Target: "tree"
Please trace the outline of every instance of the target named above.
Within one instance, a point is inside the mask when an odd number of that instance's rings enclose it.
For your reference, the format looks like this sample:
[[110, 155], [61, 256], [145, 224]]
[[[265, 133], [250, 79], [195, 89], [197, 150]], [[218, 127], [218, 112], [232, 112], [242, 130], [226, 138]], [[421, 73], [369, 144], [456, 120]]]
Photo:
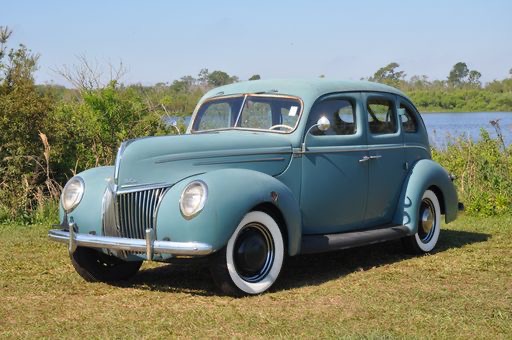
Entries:
[[216, 87], [232, 83], [230, 76], [225, 72], [216, 70], [218, 71], [214, 71], [208, 75], [208, 84], [214, 87]]
[[[0, 72], [2, 71], [5, 66], [3, 65], [2, 61], [5, 55], [6, 45], [7, 41], [12, 33], [12, 32], [6, 25], [5, 27], [1, 26], [0, 27]], [[0, 81], [2, 80], [1, 75], [0, 73]]]
[[260, 80], [261, 78], [262, 77], [258, 74], [255, 74], [253, 75], [247, 80], [251, 81], [256, 80]]
[[77, 56], [78, 63], [71, 66], [64, 65], [64, 66], [53, 71], [65, 79], [77, 89], [83, 92], [88, 92], [100, 89], [106, 87], [112, 82], [119, 83], [127, 72], [127, 70], [121, 60], [118, 65], [113, 65], [111, 62], [106, 65], [101, 65], [96, 61], [91, 61], [84, 55]]
[[50, 154], [49, 147], [45, 151], [43, 157], [43, 143], [47, 142], [45, 132], [47, 125], [47, 116], [52, 109], [52, 105], [49, 98], [39, 93], [34, 83], [33, 73], [37, 70], [38, 55], [33, 53], [23, 45], [19, 44], [18, 48], [7, 50], [6, 44], [12, 32], [6, 27], [0, 26], [0, 210], [7, 210], [11, 217], [30, 211], [39, 197], [55, 193], [53, 183], [50, 179], [48, 163]]
[[466, 77], [468, 77], [469, 73], [470, 72], [466, 63], [464, 62], [457, 62], [452, 68], [449, 74], [448, 79], [448, 84], [455, 87], [462, 86], [465, 82]]
[[452, 68], [449, 74], [448, 79], [448, 84], [453, 87], [462, 87], [468, 85], [472, 87], [480, 87], [481, 85], [480, 79], [482, 75], [479, 71], [475, 70], [470, 70], [465, 62], [457, 62]]
[[198, 75], [198, 78], [200, 85], [207, 86], [208, 82], [209, 74], [209, 72], [207, 68], [202, 68], [204, 69], [201, 69]]
[[371, 81], [387, 84], [393, 86], [398, 86], [405, 76], [405, 72], [396, 70], [401, 66], [397, 63], [393, 62], [381, 68], [371, 77], [368, 79]]
[[179, 79], [181, 80], [175, 80], [170, 87], [173, 91], [178, 92], [190, 92], [197, 82], [197, 80], [191, 76], [189, 74], [188, 76], [184, 76]]
[[479, 87], [481, 86], [480, 77], [481, 79], [481, 73], [475, 70], [471, 70], [469, 73], [468, 78], [468, 83], [471, 85]]

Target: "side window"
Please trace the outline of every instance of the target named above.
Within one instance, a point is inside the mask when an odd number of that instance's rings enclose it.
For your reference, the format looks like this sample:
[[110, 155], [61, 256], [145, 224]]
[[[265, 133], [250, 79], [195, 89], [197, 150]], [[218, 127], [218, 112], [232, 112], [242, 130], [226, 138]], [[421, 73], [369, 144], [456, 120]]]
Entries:
[[223, 102], [225, 103], [216, 103], [209, 105], [202, 115], [201, 120], [199, 126], [199, 130], [203, 130], [223, 128], [230, 126], [231, 114], [232, 110], [230, 104]]
[[408, 133], [414, 133], [418, 131], [418, 126], [416, 117], [412, 110], [407, 106], [402, 103], [400, 105], [400, 109], [404, 109], [404, 115], [401, 116], [402, 126], [403, 131], [404, 131]]
[[254, 100], [248, 99], [245, 104], [244, 108], [241, 114], [239, 126], [242, 127], [246, 127], [262, 129], [269, 129], [272, 125], [272, 113], [270, 104], [267, 102], [261, 102]]
[[324, 116], [329, 119], [331, 126], [327, 131], [322, 131], [317, 128], [313, 128], [311, 132], [314, 135], [351, 135], [355, 134], [357, 130], [355, 112], [355, 107], [352, 101], [345, 99], [332, 99], [328, 100], [325, 100], [315, 105], [315, 106], [311, 112], [309, 120], [309, 126], [316, 124], [316, 123], [320, 117]]
[[368, 119], [369, 125], [369, 129], [372, 134], [389, 134], [397, 132], [397, 124], [396, 115], [393, 109], [394, 105], [393, 101], [388, 99], [382, 98], [369, 98], [367, 102]]

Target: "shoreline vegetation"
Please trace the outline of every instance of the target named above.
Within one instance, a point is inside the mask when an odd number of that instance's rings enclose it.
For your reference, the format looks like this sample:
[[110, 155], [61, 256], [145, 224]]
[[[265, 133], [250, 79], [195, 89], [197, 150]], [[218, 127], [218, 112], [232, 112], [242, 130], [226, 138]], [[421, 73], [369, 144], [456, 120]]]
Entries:
[[[196, 77], [187, 75], [170, 83], [159, 83], [152, 86], [126, 85], [121, 82], [126, 69], [122, 63], [118, 65], [99, 65], [79, 56], [76, 65], [56, 70], [73, 88], [53, 84], [37, 85], [34, 80], [39, 56], [23, 45], [13, 47], [7, 45], [12, 31], [0, 25], [0, 223], [19, 223], [24, 224], [56, 222], [58, 201], [62, 187], [71, 176], [88, 168], [113, 164], [118, 147], [123, 140], [145, 136], [171, 134], [176, 132], [163, 121], [170, 116], [180, 118], [179, 127], [183, 131], [184, 118], [191, 114], [198, 100], [208, 89], [239, 81], [238, 77], [219, 70], [210, 71], [204, 67]], [[365, 80], [383, 83], [399, 88], [411, 98], [421, 112], [431, 111], [452, 112], [497, 111], [512, 112], [512, 68], [506, 78], [482, 84], [480, 72], [469, 69], [465, 62], [457, 62], [444, 80], [431, 80], [425, 75], [408, 77], [398, 63], [391, 63], [379, 69]], [[512, 147], [503, 145], [500, 135], [493, 139], [483, 131], [478, 142], [457, 139], [445, 150], [434, 150], [433, 157], [462, 180], [457, 183], [460, 196], [465, 202], [469, 214], [482, 215], [502, 215], [512, 211]], [[260, 75], [255, 74], [247, 80], [261, 79]]]

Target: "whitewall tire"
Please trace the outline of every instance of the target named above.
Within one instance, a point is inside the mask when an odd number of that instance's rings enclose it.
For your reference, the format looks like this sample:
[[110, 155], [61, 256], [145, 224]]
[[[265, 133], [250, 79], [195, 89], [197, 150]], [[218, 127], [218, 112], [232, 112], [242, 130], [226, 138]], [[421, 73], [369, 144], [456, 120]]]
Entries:
[[252, 211], [245, 215], [228, 241], [226, 247], [219, 251], [211, 257], [210, 268], [214, 280], [223, 293], [231, 295], [251, 295], [263, 293], [275, 283], [282, 269], [285, 253], [285, 247], [280, 228], [274, 219], [269, 215], [260, 211]]
[[415, 253], [428, 253], [434, 249], [438, 241], [440, 233], [441, 221], [440, 206], [439, 201], [435, 193], [430, 190], [426, 190], [422, 197], [422, 199], [420, 203], [418, 219], [418, 230], [416, 234], [405, 239], [405, 244], [407, 249]]

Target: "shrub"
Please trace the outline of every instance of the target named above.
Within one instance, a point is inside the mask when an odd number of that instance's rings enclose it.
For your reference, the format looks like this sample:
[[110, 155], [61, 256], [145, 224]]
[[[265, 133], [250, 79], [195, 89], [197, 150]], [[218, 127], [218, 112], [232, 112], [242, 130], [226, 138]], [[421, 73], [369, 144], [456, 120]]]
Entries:
[[498, 134], [497, 138], [491, 138], [487, 130], [481, 129], [480, 138], [477, 142], [460, 137], [452, 141], [445, 150], [433, 149], [433, 158], [455, 175], [460, 200], [464, 202], [467, 213], [474, 215], [490, 216], [495, 215], [500, 215], [512, 212], [512, 146], [506, 147], [503, 141], [500, 128], [497, 122], [493, 122]]

